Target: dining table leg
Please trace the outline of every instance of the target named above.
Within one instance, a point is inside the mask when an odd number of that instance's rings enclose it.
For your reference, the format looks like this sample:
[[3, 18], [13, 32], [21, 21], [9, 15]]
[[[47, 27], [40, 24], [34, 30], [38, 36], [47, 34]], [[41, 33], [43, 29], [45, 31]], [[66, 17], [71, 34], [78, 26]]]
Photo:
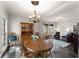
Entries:
[[42, 57], [44, 57], [44, 53], [41, 52], [40, 55], [40, 57], [44, 58]]
[[43, 58], [47, 58], [47, 52], [43, 52], [42, 55]]
[[35, 58], [39, 58], [41, 55], [41, 53], [38, 53], [36, 57], [35, 55]]

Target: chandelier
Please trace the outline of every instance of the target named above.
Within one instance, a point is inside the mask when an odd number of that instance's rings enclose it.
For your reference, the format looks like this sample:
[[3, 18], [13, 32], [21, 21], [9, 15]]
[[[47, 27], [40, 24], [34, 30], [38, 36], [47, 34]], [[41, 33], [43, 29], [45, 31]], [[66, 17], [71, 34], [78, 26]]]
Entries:
[[34, 5], [34, 12], [31, 17], [30, 15], [29, 18], [30, 19], [34, 22], [34, 23], [39, 22], [40, 17], [37, 13], [36, 11], [36, 7], [39, 3], [39, 1], [31, 1], [32, 5]]

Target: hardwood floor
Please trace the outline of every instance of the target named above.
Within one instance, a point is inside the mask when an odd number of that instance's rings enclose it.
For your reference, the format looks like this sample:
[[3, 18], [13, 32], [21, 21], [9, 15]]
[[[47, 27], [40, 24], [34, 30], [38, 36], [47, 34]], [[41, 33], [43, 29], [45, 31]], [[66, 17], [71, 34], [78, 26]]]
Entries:
[[[66, 48], [64, 48], [64, 49], [57, 46], [54, 46], [52, 49], [52, 58], [74, 58], [78, 57], [76, 53], [73, 52], [73, 50], [72, 46], [70, 46]], [[22, 56], [21, 57], [21, 53], [20, 46], [18, 45], [11, 47], [9, 51], [7, 51], [3, 58], [26, 58]], [[48, 52], [47, 58], [51, 58], [51, 56]], [[40, 57], [38, 58], [43, 58], [41, 57]]]

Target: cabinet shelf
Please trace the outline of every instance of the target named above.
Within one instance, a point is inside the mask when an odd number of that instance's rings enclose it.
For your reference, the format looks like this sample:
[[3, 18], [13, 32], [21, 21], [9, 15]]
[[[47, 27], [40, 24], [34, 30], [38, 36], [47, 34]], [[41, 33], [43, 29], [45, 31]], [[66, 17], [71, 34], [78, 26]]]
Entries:
[[33, 23], [22, 22], [20, 23], [21, 25], [21, 34], [24, 35], [28, 35], [28, 34], [32, 35], [33, 31]]
[[32, 30], [23, 30], [20, 32], [32, 32]]

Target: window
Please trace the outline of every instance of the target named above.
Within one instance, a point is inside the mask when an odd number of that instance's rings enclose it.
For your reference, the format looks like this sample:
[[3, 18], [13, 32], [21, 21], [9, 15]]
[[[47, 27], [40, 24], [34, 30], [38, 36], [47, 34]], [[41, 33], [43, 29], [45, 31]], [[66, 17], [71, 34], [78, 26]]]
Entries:
[[1, 17], [0, 18], [0, 57], [2, 55], [5, 50], [7, 46], [7, 33], [6, 35], [7, 31], [6, 33], [7, 29], [7, 26], [6, 28], [7, 24], [7, 21]]
[[43, 33], [46, 33], [46, 26], [43, 25]]
[[53, 24], [44, 24], [43, 27], [43, 33], [48, 34], [53, 34]]

